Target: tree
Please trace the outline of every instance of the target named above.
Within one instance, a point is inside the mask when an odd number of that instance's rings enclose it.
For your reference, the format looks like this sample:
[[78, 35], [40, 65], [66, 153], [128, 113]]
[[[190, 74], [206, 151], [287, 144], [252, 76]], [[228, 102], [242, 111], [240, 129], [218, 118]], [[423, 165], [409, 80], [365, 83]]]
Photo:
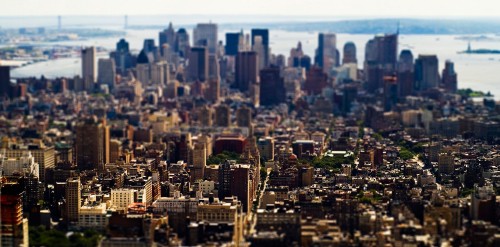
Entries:
[[410, 151], [405, 148], [402, 148], [399, 153], [400, 158], [404, 160], [408, 160], [413, 158], [415, 155], [414, 153]]
[[342, 164], [351, 164], [355, 161], [354, 160], [353, 156], [343, 157], [345, 156], [338, 156], [336, 155], [332, 157], [330, 156], [325, 156], [321, 158], [319, 157], [314, 158], [312, 162], [314, 166], [314, 167], [319, 168], [338, 169], [339, 167], [340, 169]]
[[212, 155], [208, 157], [207, 162], [208, 165], [213, 164], [220, 164], [226, 161], [227, 160], [236, 160], [237, 162], [240, 161], [240, 155], [236, 153], [227, 151], [223, 151], [222, 153], [216, 155]]

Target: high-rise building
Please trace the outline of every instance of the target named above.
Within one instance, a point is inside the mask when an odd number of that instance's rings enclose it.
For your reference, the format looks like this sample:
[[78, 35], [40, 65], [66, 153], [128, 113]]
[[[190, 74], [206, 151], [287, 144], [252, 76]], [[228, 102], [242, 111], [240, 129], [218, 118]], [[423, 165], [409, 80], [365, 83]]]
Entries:
[[250, 165], [244, 164], [237, 164], [232, 167], [231, 195], [235, 196], [241, 201], [243, 212], [250, 212], [253, 200], [253, 193], [251, 187]]
[[231, 196], [235, 196], [241, 201], [242, 205], [243, 212], [249, 212], [251, 209], [251, 204], [253, 200], [254, 195], [252, 183], [251, 178], [251, 170], [250, 165], [244, 164], [237, 164], [233, 161], [226, 161], [219, 165], [219, 172], [218, 176], [219, 182], [219, 190], [218, 194], [220, 199]]
[[320, 33], [318, 37], [318, 47], [316, 53], [316, 65], [322, 68], [325, 73], [330, 73], [331, 69], [335, 67], [337, 63], [336, 35], [332, 33]]
[[239, 33], [226, 33], [226, 40], [225, 51], [225, 55], [230, 56], [236, 56], [242, 47], [240, 47], [240, 45], [242, 42], [243, 37], [243, 33], [241, 32], [237, 32]]
[[212, 108], [206, 105], [205, 105], [201, 107], [198, 112], [198, 119], [201, 125], [204, 126], [211, 126], [212, 124], [213, 111]]
[[439, 67], [438, 59], [436, 55], [420, 55], [415, 61], [415, 78], [416, 88], [421, 91], [427, 90], [431, 88], [435, 88], [439, 86], [439, 80], [440, 82], [439, 76], [438, 65]]
[[10, 79], [10, 67], [8, 66], [0, 66], [0, 98], [5, 98], [10, 97], [11, 86]]
[[300, 64], [300, 60], [304, 55], [304, 53], [302, 47], [302, 43], [300, 42], [298, 42], [297, 47], [290, 50], [290, 55], [288, 59], [288, 66], [291, 67], [301, 67]]
[[443, 87], [447, 92], [454, 93], [457, 91], [457, 74], [455, 71], [453, 62], [449, 60], [448, 59], [445, 63], [445, 67], [442, 72], [442, 83]]
[[81, 170], [91, 170], [100, 167], [109, 162], [109, 126], [107, 126], [105, 120], [99, 123], [95, 117], [87, 119], [76, 126], [76, 136], [75, 143], [77, 167]]
[[81, 203], [81, 187], [80, 178], [76, 177], [77, 178], [68, 178], [66, 182], [65, 194], [66, 204], [66, 215], [65, 219], [67, 223], [78, 222]]
[[371, 54], [375, 59], [376, 62], [383, 65], [385, 69], [390, 70], [394, 70], [396, 67], [398, 52], [398, 34], [388, 34], [381, 36], [377, 36], [371, 40], [375, 43], [372, 43], [374, 50], [369, 51], [375, 54]]
[[397, 78], [394, 76], [385, 76], [384, 79], [384, 92], [383, 90], [384, 98], [384, 110], [387, 111], [391, 111], [393, 106], [397, 103], [398, 97], [398, 87]]
[[223, 104], [218, 106], [215, 108], [215, 125], [219, 127], [229, 127], [231, 123], [231, 118], [230, 107], [227, 105]]
[[194, 44], [195, 46], [206, 45], [207, 48], [209, 53], [212, 54], [216, 53], [217, 49], [218, 39], [218, 29], [217, 24], [211, 23], [199, 23], [201, 24], [197, 24], [193, 32]]
[[34, 162], [38, 163], [39, 169], [39, 177], [40, 181], [45, 182], [45, 173], [47, 169], [55, 168], [55, 150], [53, 146], [45, 146], [41, 140], [32, 142], [25, 145], [20, 145], [16, 144], [8, 145], [5, 151], [6, 158], [20, 159], [21, 157], [26, 156], [29, 152], [34, 158]]
[[207, 153], [207, 148], [205, 144], [206, 143], [196, 143], [193, 148], [192, 153], [192, 170], [191, 174], [192, 178], [191, 177], [192, 181], [196, 181], [200, 180], [204, 178], [204, 173], [206, 165]]
[[236, 58], [236, 63], [235, 82], [237, 86], [242, 92], [246, 92], [250, 89], [251, 85], [255, 84], [259, 82], [258, 73], [258, 67], [259, 69], [258, 61], [258, 57], [256, 51], [246, 51], [242, 52], [239, 52]]
[[111, 53], [111, 57], [114, 59], [117, 73], [123, 76], [127, 75], [127, 71], [134, 66], [134, 63], [132, 55], [130, 52], [129, 47], [129, 43], [124, 39], [120, 39], [120, 40], [116, 45], [116, 49], [115, 51]]
[[398, 33], [394, 34], [388, 34], [381, 36], [377, 36], [367, 42], [365, 50], [365, 61], [364, 65], [365, 77], [365, 88], [369, 91], [375, 91], [384, 88], [384, 76], [392, 76], [396, 69], [397, 64], [398, 46]]
[[286, 98], [286, 90], [284, 85], [284, 81], [283, 77], [281, 77], [280, 73], [280, 69], [277, 67], [270, 67], [264, 69], [260, 71], [260, 104], [265, 106], [276, 105], [280, 104], [285, 102]]
[[403, 97], [408, 96], [413, 94], [415, 85], [414, 65], [414, 61], [412, 53], [410, 50], [402, 50], [399, 57], [398, 64], [397, 72], [398, 88], [398, 96]]
[[273, 160], [274, 158], [274, 148], [275, 142], [273, 138], [271, 137], [263, 137], [258, 140], [257, 145], [259, 152], [262, 158], [267, 161], [268, 160]]
[[220, 96], [220, 79], [218, 78], [210, 78], [209, 81], [209, 86], [208, 91], [205, 96], [205, 98], [213, 103], [215, 103], [219, 102]]
[[262, 67], [266, 67], [269, 66], [270, 55], [269, 38], [269, 30], [267, 29], [252, 29], [251, 32], [251, 36], [252, 48], [255, 44], [255, 40], [256, 41], [255, 37], [258, 36], [262, 37], [262, 43], [264, 51], [264, 66]]
[[0, 204], [1, 208], [1, 217], [0, 222], [2, 226], [0, 230], [1, 239], [0, 246], [10, 247], [25, 246], [29, 246], [28, 219], [23, 218], [23, 197], [24, 193], [23, 188], [19, 183], [4, 183], [1, 188]]
[[[169, 47], [173, 49], [175, 46], [176, 37], [176, 33], [171, 22], [169, 24], [168, 28], [164, 30], [159, 33], [159, 47], [163, 47], [167, 43]], [[160, 49], [161, 56], [162, 55], [164, 55], [164, 53], [163, 49]]]
[[176, 36], [176, 37], [174, 49], [179, 55], [181, 57], [186, 58], [189, 52], [190, 46], [189, 34], [187, 32], [184, 28], [181, 28], [177, 31]]
[[102, 85], [107, 85], [109, 89], [110, 90], [114, 89], [115, 85], [116, 76], [116, 72], [115, 61], [112, 59], [104, 59], [102, 58], [98, 60], [98, 78], [97, 82]]
[[347, 42], [344, 46], [343, 51], [343, 55], [342, 64], [354, 63], [357, 64], [356, 49], [356, 47], [354, 43], [352, 42]]
[[220, 77], [220, 68], [218, 58], [216, 54], [210, 54], [208, 57], [208, 75], [207, 79], [219, 79]]
[[206, 47], [194, 47], [190, 49], [189, 57], [189, 61], [187, 75], [187, 80], [190, 82], [197, 81], [201, 81], [203, 82], [207, 80], [209, 75], [209, 60], [208, 51]]
[[326, 87], [328, 86], [328, 77], [323, 71], [320, 67], [313, 66], [307, 73], [306, 80], [304, 85], [304, 89], [308, 94], [313, 95], [321, 94], [322, 90]]
[[95, 47], [89, 47], [81, 50], [82, 66], [82, 76], [84, 83], [84, 90], [88, 91], [92, 91], [94, 88], [94, 84], [96, 80], [97, 73], [96, 66], [96, 52]]
[[260, 36], [256, 36], [252, 38], [254, 39], [253, 43], [252, 50], [257, 53], [258, 65], [258, 69], [259, 71], [265, 67], [266, 61], [266, 53], [265, 48], [262, 41], [262, 37]]
[[29, 151], [24, 153], [21, 157], [17, 158], [4, 159], [3, 164], [3, 175], [10, 176], [15, 175], [13, 174], [20, 173], [21, 175], [30, 174], [39, 177], [40, 173], [39, 164], [35, 162], [33, 155]]
[[252, 121], [252, 109], [248, 107], [245, 105], [244, 105], [236, 110], [236, 122], [238, 127], [251, 127]]

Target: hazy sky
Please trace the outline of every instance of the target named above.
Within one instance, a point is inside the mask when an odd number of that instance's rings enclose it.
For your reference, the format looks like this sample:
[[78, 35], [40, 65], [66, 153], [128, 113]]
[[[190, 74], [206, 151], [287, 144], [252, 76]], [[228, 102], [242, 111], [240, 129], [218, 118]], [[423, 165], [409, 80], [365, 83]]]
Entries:
[[0, 16], [39, 15], [140, 15], [176, 14], [243, 15], [302, 15], [309, 16], [314, 15], [347, 17], [352, 16], [399, 17], [498, 17], [500, 3], [496, 0], [341, 0], [212, 0], [0, 0]]

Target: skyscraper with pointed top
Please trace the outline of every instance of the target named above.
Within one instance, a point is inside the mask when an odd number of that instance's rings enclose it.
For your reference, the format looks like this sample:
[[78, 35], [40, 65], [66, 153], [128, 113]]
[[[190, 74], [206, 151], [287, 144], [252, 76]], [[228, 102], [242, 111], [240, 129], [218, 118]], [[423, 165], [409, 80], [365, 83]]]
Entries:
[[168, 44], [169, 48], [173, 50], [175, 49], [176, 37], [176, 33], [172, 23], [170, 21], [168, 28], [164, 30], [159, 33], [159, 42], [160, 52], [162, 56], [164, 51], [163, 49], [162, 49], [165, 44]]

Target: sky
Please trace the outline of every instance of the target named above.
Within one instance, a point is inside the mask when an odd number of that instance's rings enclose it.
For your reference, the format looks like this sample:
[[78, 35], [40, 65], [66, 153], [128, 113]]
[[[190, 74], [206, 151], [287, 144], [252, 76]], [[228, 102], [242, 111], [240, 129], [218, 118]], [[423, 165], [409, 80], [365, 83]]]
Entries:
[[86, 15], [186, 15], [196, 14], [211, 15], [267, 15], [290, 16], [312, 16], [365, 17], [419, 17], [444, 18], [463, 17], [467, 18], [488, 17], [498, 17], [499, 4], [497, 0], [341, 0], [211, 0], [0, 0], [0, 16], [11, 16]]

